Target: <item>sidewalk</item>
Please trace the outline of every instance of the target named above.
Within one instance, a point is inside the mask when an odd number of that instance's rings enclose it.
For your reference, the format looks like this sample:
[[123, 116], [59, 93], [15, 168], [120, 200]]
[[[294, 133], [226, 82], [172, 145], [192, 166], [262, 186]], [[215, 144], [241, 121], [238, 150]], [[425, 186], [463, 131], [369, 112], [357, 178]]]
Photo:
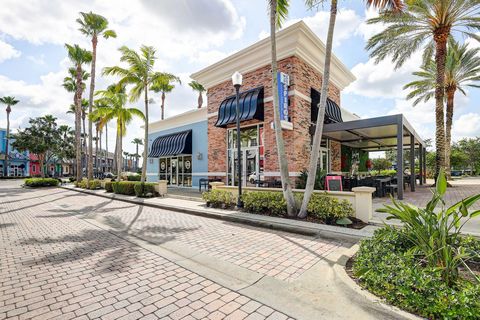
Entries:
[[234, 222], [276, 230], [284, 231], [301, 234], [319, 236], [327, 238], [339, 239], [353, 243], [366, 237], [371, 237], [378, 226], [369, 225], [359, 230], [355, 229], [334, 226], [314, 223], [303, 221], [246, 213], [241, 211], [220, 209], [206, 207], [203, 203], [197, 201], [167, 197], [141, 198], [111, 193], [107, 193], [104, 189], [91, 190], [76, 188], [72, 185], [68, 185], [61, 188], [127, 202], [137, 204], [180, 212], [194, 215]]

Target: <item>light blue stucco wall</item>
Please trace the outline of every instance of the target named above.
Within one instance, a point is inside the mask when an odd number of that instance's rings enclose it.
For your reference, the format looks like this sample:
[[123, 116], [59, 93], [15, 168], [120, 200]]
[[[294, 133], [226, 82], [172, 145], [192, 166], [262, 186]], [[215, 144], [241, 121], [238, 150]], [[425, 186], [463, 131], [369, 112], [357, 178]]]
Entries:
[[[157, 137], [187, 130], [192, 130], [192, 187], [198, 187], [200, 178], [207, 178], [207, 175], [201, 175], [208, 172], [208, 135], [207, 133], [208, 121], [204, 120], [190, 124], [156, 132], [149, 134], [149, 152], [153, 142]], [[159, 180], [159, 158], [148, 158], [147, 163], [147, 181], [151, 182], [155, 182]], [[198, 160], [197, 156], [198, 152], [202, 154], [202, 159]]]
[[[23, 165], [24, 167], [23, 172], [23, 176], [29, 176], [29, 155], [28, 151], [24, 152], [19, 152], [12, 147], [12, 143], [16, 140], [11, 137], [9, 141], [9, 152], [10, 158], [9, 163], [9, 167], [12, 165], [19, 165], [17, 166]], [[6, 149], [6, 129], [0, 129], [0, 153], [5, 155]], [[5, 160], [0, 160], [0, 164], [2, 165], [2, 171], [5, 164]], [[10, 136], [12, 137], [12, 133], [10, 130]]]

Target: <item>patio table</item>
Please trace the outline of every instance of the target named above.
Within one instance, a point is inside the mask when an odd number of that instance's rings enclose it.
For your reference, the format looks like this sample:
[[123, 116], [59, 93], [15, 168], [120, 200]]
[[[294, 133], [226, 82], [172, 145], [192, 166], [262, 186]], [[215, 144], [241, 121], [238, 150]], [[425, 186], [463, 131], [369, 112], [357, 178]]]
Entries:
[[378, 178], [374, 179], [379, 188], [377, 188], [377, 195], [380, 197], [385, 197], [386, 193], [386, 184], [389, 182], [391, 182], [391, 178], [390, 177], [387, 177], [383, 178]]

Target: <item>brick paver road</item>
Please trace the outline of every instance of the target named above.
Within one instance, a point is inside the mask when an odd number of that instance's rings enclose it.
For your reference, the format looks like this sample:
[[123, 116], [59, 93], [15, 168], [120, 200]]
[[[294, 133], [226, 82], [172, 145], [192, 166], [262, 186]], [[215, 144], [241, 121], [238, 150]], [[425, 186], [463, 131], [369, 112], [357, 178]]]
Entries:
[[219, 285], [158, 255], [139, 247], [89, 223], [87, 219], [80, 219], [96, 210], [120, 214], [135, 213], [139, 207], [116, 201], [109, 201], [106, 209], [104, 199], [59, 189], [25, 190], [18, 188], [18, 183], [1, 181], [0, 189], [0, 319], [51, 319], [208, 319], [288, 319], [286, 315], [258, 302]]
[[[280, 275], [284, 278], [293, 278], [334, 246], [334, 244], [304, 237], [298, 237], [225, 223], [220, 230], [218, 221], [148, 208], [60, 189], [25, 190], [18, 187], [18, 182], [0, 181], [0, 319], [51, 319], [141, 319], [288, 319], [286, 315], [258, 302], [219, 285], [158, 255], [122, 239], [109, 232], [90, 223], [86, 217], [93, 214], [103, 214], [108, 218], [109, 224], [125, 228], [137, 217], [135, 224], [130, 227], [133, 233], [141, 233], [161, 243], [175, 239], [205, 252], [268, 274], [272, 270], [279, 270], [274, 275]], [[301, 263], [284, 263], [282, 268], [270, 268], [270, 264], [280, 262], [284, 253], [282, 250], [297, 250], [294, 256], [300, 258]], [[263, 243], [250, 250], [247, 246], [254, 245], [257, 240]], [[235, 246], [240, 246], [235, 255]], [[241, 246], [243, 240], [250, 241]]]

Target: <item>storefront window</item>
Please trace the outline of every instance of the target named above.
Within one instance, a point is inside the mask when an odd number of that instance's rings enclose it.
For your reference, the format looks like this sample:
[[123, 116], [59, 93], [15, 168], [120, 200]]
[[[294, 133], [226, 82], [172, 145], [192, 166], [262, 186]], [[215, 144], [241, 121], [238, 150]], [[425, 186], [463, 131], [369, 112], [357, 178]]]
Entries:
[[159, 159], [159, 179], [163, 180], [167, 180], [170, 185], [191, 187], [192, 183], [192, 155], [186, 156], [164, 157]]

